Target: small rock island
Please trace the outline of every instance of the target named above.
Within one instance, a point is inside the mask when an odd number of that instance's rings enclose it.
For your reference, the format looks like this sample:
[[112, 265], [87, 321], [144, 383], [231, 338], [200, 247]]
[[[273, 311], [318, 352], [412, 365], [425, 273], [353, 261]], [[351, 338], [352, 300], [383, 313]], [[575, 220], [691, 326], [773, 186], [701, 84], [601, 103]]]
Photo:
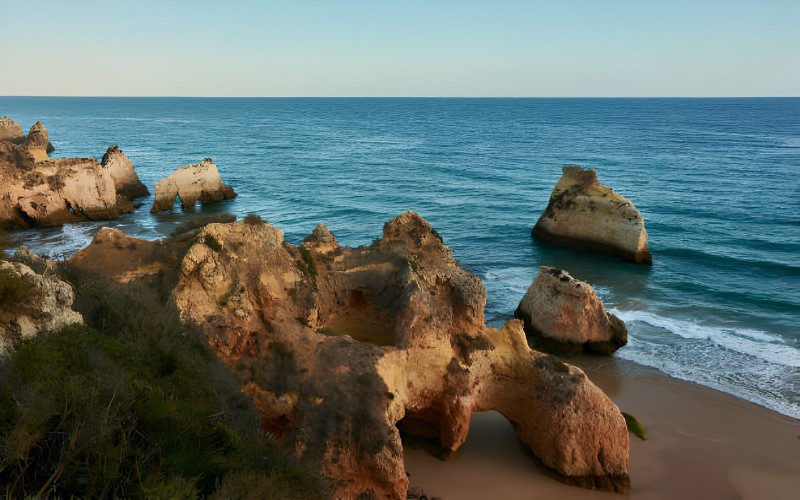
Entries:
[[641, 214], [631, 202], [611, 189], [599, 183], [595, 169], [585, 170], [579, 166], [564, 166], [561, 178], [553, 189], [547, 207], [533, 228], [532, 236], [546, 242], [571, 248], [609, 254], [640, 264], [652, 264], [652, 257], [648, 247], [647, 234]]

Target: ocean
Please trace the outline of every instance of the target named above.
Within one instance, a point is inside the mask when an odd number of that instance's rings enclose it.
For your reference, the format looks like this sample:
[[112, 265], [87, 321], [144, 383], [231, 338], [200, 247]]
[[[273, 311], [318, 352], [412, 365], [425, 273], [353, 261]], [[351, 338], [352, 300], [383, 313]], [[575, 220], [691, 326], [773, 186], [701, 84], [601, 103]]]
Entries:
[[[131, 214], [113, 221], [91, 222], [14, 233], [17, 243], [55, 258], [65, 258], [86, 245], [101, 226], [117, 227], [130, 235], [151, 239], [167, 236], [181, 221], [226, 210], [241, 217], [253, 212], [283, 230], [289, 243], [299, 243], [321, 221], [347, 246], [365, 245], [380, 237], [384, 222], [410, 209], [422, 215], [439, 231], [463, 267], [479, 275], [487, 289], [486, 322], [497, 327], [510, 318], [541, 265], [559, 266], [593, 286], [608, 308], [627, 323], [630, 341], [615, 356], [657, 368], [669, 375], [718, 389], [800, 419], [800, 98], [652, 99], [141, 98], [44, 98], [0, 97], [0, 115], [6, 114], [27, 129], [38, 119], [44, 123], [56, 148], [55, 157], [101, 157], [113, 143], [132, 159], [143, 182], [150, 187], [179, 166], [212, 157], [224, 180], [240, 194], [234, 201], [167, 214], [150, 215], [151, 196]], [[643, 214], [654, 263], [651, 267], [554, 247], [532, 240], [530, 233], [566, 163], [596, 168], [600, 181], [631, 200]]]

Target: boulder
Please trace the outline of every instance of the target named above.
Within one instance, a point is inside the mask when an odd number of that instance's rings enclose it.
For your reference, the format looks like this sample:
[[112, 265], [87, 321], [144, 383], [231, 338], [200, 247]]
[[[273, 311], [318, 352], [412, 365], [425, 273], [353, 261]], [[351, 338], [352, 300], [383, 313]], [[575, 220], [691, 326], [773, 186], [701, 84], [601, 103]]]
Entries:
[[206, 158], [201, 163], [186, 165], [181, 167], [167, 177], [157, 182], [155, 200], [150, 213], [172, 210], [176, 197], [180, 199], [183, 208], [192, 208], [199, 200], [202, 204], [219, 202], [233, 198], [237, 195], [231, 187], [223, 184], [216, 166], [210, 158]]
[[0, 120], [0, 141], [5, 141], [17, 144], [23, 142], [25, 139], [25, 135], [21, 126], [6, 116], [3, 116]]
[[48, 153], [54, 150], [51, 143], [49, 141], [48, 133], [41, 121], [37, 121], [31, 128], [24, 142], [24, 146], [31, 154], [36, 162], [47, 161], [49, 157]]
[[58, 278], [52, 271], [52, 266], [44, 263], [41, 272], [36, 272], [27, 265], [19, 262], [0, 261], [0, 356], [7, 354], [13, 347], [14, 343], [22, 339], [45, 333], [50, 333], [70, 324], [83, 322], [82, 316], [71, 308], [74, 300], [74, 293], [71, 286]]
[[579, 166], [564, 166], [563, 174], [553, 190], [547, 207], [533, 229], [532, 234], [535, 238], [551, 243], [577, 249], [612, 254], [637, 263], [652, 264], [652, 257], [648, 248], [647, 235], [641, 214], [631, 202], [611, 189], [599, 183], [595, 169], [584, 170]]
[[116, 146], [111, 146], [104, 155], [101, 162], [102, 167], [108, 170], [114, 182], [116, 193], [130, 199], [150, 195], [149, 191], [146, 187], [140, 180], [134, 168], [133, 162]]
[[589, 284], [574, 278], [565, 270], [543, 265], [516, 310], [515, 316], [523, 321], [526, 334], [534, 340], [536, 348], [558, 354], [576, 354], [582, 351], [601, 354], [610, 354], [627, 343], [627, 330], [624, 322], [612, 314], [607, 313], [603, 304]]
[[0, 196], [0, 227], [13, 228], [22, 228], [34, 226], [56, 226], [68, 222], [114, 218], [133, 209], [129, 200], [117, 196], [113, 179], [108, 170], [102, 168], [94, 158], [76, 158], [46, 159], [37, 162], [34, 155], [29, 148], [15, 145], [7, 142], [0, 142], [0, 183], [4, 188]]

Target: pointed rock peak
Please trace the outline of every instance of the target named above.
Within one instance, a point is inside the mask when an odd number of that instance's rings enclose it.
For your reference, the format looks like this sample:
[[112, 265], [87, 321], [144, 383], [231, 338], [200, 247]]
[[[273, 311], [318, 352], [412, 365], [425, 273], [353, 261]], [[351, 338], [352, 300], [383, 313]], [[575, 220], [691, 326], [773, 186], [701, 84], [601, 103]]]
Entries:
[[115, 145], [113, 145], [108, 148], [101, 161], [101, 165], [105, 167], [110, 160], [115, 156], [120, 155], [125, 156], [119, 147]]
[[403, 214], [387, 222], [384, 226], [383, 235], [384, 239], [396, 240], [399, 239], [412, 240], [421, 243], [430, 236], [434, 237], [439, 243], [443, 242], [440, 236], [425, 219], [413, 211], [409, 210]]
[[130, 199], [149, 195], [149, 191], [140, 180], [135, 170], [133, 163], [122, 151], [118, 146], [112, 145], [103, 156], [101, 163], [102, 167], [108, 170], [114, 181], [116, 193]]
[[45, 161], [49, 159], [47, 152], [53, 150], [48, 138], [48, 133], [41, 121], [37, 121], [30, 129], [24, 144], [25, 148], [29, 150], [37, 162]]
[[0, 141], [6, 141], [14, 143], [18, 143], [24, 141], [25, 137], [24, 132], [21, 126], [6, 116], [3, 116], [0, 120]]
[[305, 242], [312, 243], [336, 243], [336, 239], [333, 233], [323, 224], [318, 224], [309, 236], [305, 240]]

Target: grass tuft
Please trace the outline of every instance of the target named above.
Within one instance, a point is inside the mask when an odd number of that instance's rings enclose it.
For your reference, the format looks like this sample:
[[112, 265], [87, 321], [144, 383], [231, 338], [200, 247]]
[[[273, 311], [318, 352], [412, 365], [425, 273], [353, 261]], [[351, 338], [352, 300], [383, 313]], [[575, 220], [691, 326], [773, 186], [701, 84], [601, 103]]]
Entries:
[[627, 413], [621, 412], [625, 420], [628, 430], [641, 440], [646, 440], [645, 433], [645, 429], [644, 425], [639, 422], [635, 417]]

